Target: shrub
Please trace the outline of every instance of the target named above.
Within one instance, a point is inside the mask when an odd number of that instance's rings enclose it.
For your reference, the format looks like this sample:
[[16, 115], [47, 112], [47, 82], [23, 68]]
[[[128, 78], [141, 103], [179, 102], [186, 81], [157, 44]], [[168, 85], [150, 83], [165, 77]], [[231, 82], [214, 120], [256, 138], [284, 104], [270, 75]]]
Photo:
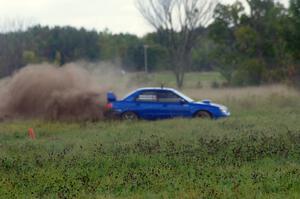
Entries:
[[265, 75], [266, 71], [266, 65], [262, 60], [256, 59], [251, 59], [244, 61], [238, 69], [233, 73], [232, 82], [230, 82], [234, 85], [238, 86], [255, 85], [260, 85], [264, 80]]
[[214, 88], [219, 88], [220, 86], [220, 85], [217, 81], [213, 81], [211, 84], [211, 87]]

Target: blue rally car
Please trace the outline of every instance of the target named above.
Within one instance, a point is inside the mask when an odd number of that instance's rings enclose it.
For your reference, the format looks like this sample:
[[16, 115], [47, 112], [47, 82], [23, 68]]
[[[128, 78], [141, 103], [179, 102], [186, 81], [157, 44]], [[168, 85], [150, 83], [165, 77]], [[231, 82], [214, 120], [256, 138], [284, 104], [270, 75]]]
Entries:
[[105, 107], [105, 115], [111, 117], [115, 118], [120, 118], [124, 120], [134, 120], [141, 119], [150, 120], [165, 119], [181, 117], [184, 118], [204, 118], [217, 119], [230, 116], [230, 111], [229, 113], [228, 108], [222, 105], [211, 103], [208, 99], [201, 102], [196, 102], [190, 98], [181, 93], [174, 89], [168, 88], [142, 88], [137, 90], [136, 90], [128, 95], [122, 100], [118, 101], [114, 93], [110, 92], [107, 95], [107, 99], [108, 103]]

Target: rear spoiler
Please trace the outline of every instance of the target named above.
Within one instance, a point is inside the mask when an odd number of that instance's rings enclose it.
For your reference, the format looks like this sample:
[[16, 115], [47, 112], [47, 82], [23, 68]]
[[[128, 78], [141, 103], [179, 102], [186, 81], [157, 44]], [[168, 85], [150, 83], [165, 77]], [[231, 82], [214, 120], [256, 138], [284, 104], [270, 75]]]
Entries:
[[108, 92], [107, 95], [107, 102], [109, 103], [117, 101], [117, 99], [116, 95], [112, 92]]

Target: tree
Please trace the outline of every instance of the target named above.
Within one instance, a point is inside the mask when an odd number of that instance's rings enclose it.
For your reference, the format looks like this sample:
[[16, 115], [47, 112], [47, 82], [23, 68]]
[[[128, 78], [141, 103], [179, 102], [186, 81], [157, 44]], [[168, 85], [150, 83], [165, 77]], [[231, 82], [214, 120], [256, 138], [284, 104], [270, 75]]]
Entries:
[[289, 48], [293, 56], [294, 60], [295, 60], [293, 65], [289, 67], [289, 78], [292, 79], [293, 83], [300, 88], [300, 0], [290, 0], [289, 17], [291, 18], [289, 18], [291, 22], [291, 26], [289, 30], [287, 30], [286, 38], [287, 38]]
[[215, 9], [214, 14], [214, 22], [208, 27], [209, 35], [218, 47], [215, 47], [211, 53], [214, 58], [217, 69], [229, 83], [233, 82], [234, 73], [237, 69], [242, 61], [243, 56], [237, 47], [235, 34], [235, 30], [243, 24], [246, 17], [245, 14], [245, 9], [242, 3], [237, 0], [234, 4], [228, 5], [218, 4]]
[[0, 72], [0, 76], [5, 76], [10, 74], [21, 67], [25, 64], [23, 58], [23, 52], [27, 46], [25, 34], [25, 31], [34, 24], [32, 20], [26, 19], [17, 18], [15, 19], [0, 19]]
[[116, 65], [120, 65], [123, 69], [130, 71], [135, 71], [141, 69], [143, 66], [144, 61], [143, 56], [143, 44], [140, 38], [135, 35], [129, 34], [113, 34], [106, 30], [104, 32], [100, 33], [99, 38], [99, 42], [101, 54], [101, 60], [111, 61], [115, 62]]
[[284, 34], [288, 28], [287, 12], [283, 5], [272, 0], [246, 0], [249, 10], [249, 14], [244, 8], [242, 3], [238, 1], [231, 5], [225, 5], [219, 4], [216, 8], [214, 17], [215, 19], [214, 23], [210, 26], [211, 36], [218, 45], [216, 56], [216, 60], [218, 60], [218, 67], [229, 83], [241, 85], [254, 84], [259, 84], [265, 82], [277, 82], [287, 77], [286, 73], [286, 69], [289, 64], [290, 56], [287, 47], [287, 43]]
[[191, 64], [191, 58], [192, 50], [200, 34], [198, 28], [207, 26], [211, 21], [214, 8], [217, 4], [217, 0], [137, 0], [137, 7], [141, 14], [156, 31], [157, 31], [161, 44], [166, 47], [171, 68], [175, 75], [177, 84], [180, 89], [183, 86], [185, 73]]
[[289, 42], [290, 47], [293, 52], [294, 56], [298, 59], [300, 59], [300, 0], [290, 0], [290, 7], [289, 11], [291, 23], [292, 26], [290, 30], [289, 31], [290, 34], [286, 37]]

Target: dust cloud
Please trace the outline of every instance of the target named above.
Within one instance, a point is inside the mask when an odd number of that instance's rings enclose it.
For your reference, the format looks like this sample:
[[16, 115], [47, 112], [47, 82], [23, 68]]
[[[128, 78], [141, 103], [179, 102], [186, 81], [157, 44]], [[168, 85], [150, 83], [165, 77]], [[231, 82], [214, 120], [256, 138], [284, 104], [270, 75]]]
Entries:
[[[106, 92], [109, 88], [109, 82], [101, 86], [101, 71], [98, 71], [97, 78], [90, 70], [86, 69], [79, 64], [70, 64], [63, 67], [58, 67], [46, 64], [28, 66], [15, 73], [14, 75], [0, 82], [0, 120], [23, 119], [40, 119], [66, 121], [99, 120], [103, 119], [103, 107], [106, 101]], [[110, 78], [105, 75], [102, 74], [106, 78]]]

